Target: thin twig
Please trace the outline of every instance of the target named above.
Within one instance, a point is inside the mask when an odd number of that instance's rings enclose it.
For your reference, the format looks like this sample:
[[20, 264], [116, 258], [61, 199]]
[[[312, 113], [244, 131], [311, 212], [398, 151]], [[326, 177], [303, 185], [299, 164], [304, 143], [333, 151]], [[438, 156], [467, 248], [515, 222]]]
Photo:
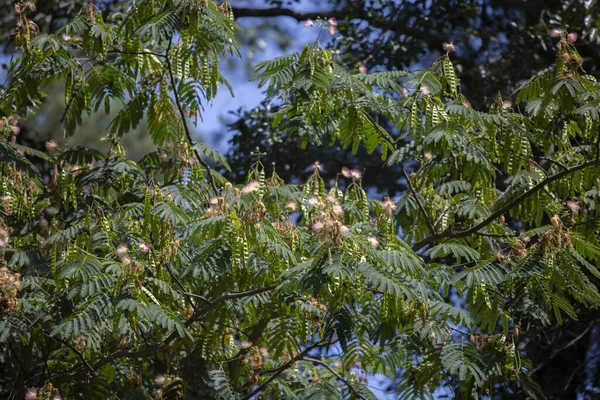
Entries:
[[[177, 283], [181, 290], [181, 293], [185, 295], [186, 291], [185, 288], [181, 282], [175, 275], [172, 271], [167, 262], [164, 265], [172, 279]], [[194, 311], [197, 311], [197, 306], [194, 302], [190, 300], [190, 304], [191, 304]], [[156, 257], [153, 249], [151, 249], [152, 255], [152, 256], [156, 262]]]
[[198, 161], [206, 170], [207, 177], [215, 195], [219, 196], [219, 191], [209, 166], [201, 157], [198, 151], [193, 146], [194, 140], [193, 142], [192, 136], [186, 121], [186, 117], [182, 107], [176, 85], [175, 77], [173, 71], [171, 62], [169, 56], [171, 45], [171, 39], [169, 42], [165, 55], [169, 75], [173, 89], [175, 103], [178, 109], [187, 139]]
[[596, 216], [580, 222], [578, 222], [572, 225], [572, 227], [574, 227], [582, 225], [587, 225], [587, 224], [595, 221], [599, 219], [600, 219], [600, 216]]
[[418, 196], [415, 189], [412, 184], [410, 178], [407, 173], [404, 167], [402, 167], [402, 170], [407, 182], [409, 188], [411, 192], [417, 201], [418, 205], [426, 219], [430, 230], [433, 236], [434, 235], [438, 234], [432, 221], [425, 208], [421, 200]]
[[550, 356], [545, 361], [534, 368], [531, 372], [533, 374], [540, 370], [553, 359], [555, 358], [558, 353], [574, 345], [585, 336], [588, 332], [594, 325], [597, 321], [592, 321], [582, 333], [565, 345], [553, 351]]
[[327, 369], [335, 376], [345, 384], [351, 391], [354, 395], [356, 397], [363, 400], [367, 400], [350, 382], [337, 372], [325, 362], [318, 359], [313, 358], [305, 356], [303, 360], [315, 363], [321, 365]]
[[514, 237], [518, 237], [521, 235], [517, 233], [511, 234], [508, 233], [504, 234], [494, 234], [488, 233], [476, 232], [477, 235], [487, 237], [506, 238]]
[[150, 55], [162, 58], [166, 58], [166, 55], [164, 54], [147, 51], [123, 51], [113, 47], [113, 50], [109, 50], [108, 53], [120, 54], [127, 55], [145, 55], [150, 56]]

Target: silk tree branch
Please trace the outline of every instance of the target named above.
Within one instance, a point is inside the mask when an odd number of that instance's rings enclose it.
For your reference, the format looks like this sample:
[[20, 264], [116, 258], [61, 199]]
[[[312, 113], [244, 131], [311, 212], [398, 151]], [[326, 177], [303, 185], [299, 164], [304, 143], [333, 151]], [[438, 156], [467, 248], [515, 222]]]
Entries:
[[319, 17], [324, 19], [333, 18], [359, 18], [358, 15], [343, 13], [343, 12], [327, 10], [321, 11], [302, 12], [286, 8], [254, 8], [232, 7], [233, 14], [236, 18], [253, 17], [257, 18], [287, 16], [295, 19], [300, 22], [309, 19], [315, 19]]
[[593, 166], [600, 165], [600, 159], [595, 159], [561, 171], [544, 179], [532, 188], [518, 196], [508, 203], [491, 214], [485, 219], [471, 227], [463, 230], [449, 229], [439, 233], [433, 234], [418, 242], [412, 246], [413, 251], [417, 251], [428, 245], [445, 238], [459, 238], [466, 237], [477, 232], [514, 207], [523, 201], [541, 190], [547, 185], [560, 179], [574, 172]]
[[[188, 320], [185, 324], [187, 328], [201, 317], [207, 313], [220, 303], [229, 300], [237, 299], [251, 296], [257, 294], [269, 291], [275, 288], [275, 285], [268, 286], [250, 290], [239, 292], [226, 292], [217, 298], [209, 301], [207, 305], [192, 314]], [[192, 297], [202, 297], [192, 293], [184, 292], [184, 295]]]
[[435, 226], [432, 220], [426, 210], [423, 203], [417, 194], [415, 189], [412, 184], [411, 180], [404, 167], [402, 167], [402, 170], [407, 182], [409, 188], [417, 203], [419, 207], [426, 219], [427, 223], [432, 235], [437, 235], [437, 230], [436, 232]]
[[319, 341], [309, 346], [308, 346], [296, 356], [292, 358], [281, 366], [273, 370], [265, 371], [265, 373], [273, 373], [269, 378], [250, 393], [244, 396], [242, 400], [249, 400], [254, 396], [259, 393], [265, 388], [274, 380], [286, 370], [292, 366], [298, 361], [303, 360], [306, 355], [311, 351], [319, 347], [327, 346], [332, 345], [336, 341], [331, 341], [323, 342]]
[[372, 27], [394, 32], [400, 35], [404, 35], [425, 41], [433, 48], [441, 48], [442, 44], [447, 39], [439, 35], [408, 26], [404, 23], [400, 23], [392, 18], [382, 16], [378, 17], [368, 17], [368, 13], [362, 10], [333, 10], [302, 12], [287, 8], [254, 8], [232, 7], [233, 14], [236, 19], [241, 18], [264, 18], [285, 16], [290, 17], [300, 22], [309, 19], [315, 19], [319, 17], [324, 19], [335, 18], [339, 21], [350, 20], [356, 19], [369, 22]]
[[188, 141], [199, 163], [203, 166], [206, 171], [207, 177], [216, 197], [219, 195], [219, 190], [216, 184], [209, 165], [202, 159], [200, 154], [193, 146], [192, 136], [186, 121], [186, 117], [182, 107], [178, 92], [176, 85], [176, 82], [169, 54], [172, 43], [170, 39], [165, 55], [169, 76], [173, 90], [175, 103], [179, 112], [182, 124]]
[[[178, 334], [174, 332], [160, 343], [147, 346], [137, 350], [132, 351], [128, 349], [120, 349], [94, 363], [93, 370], [97, 371], [98, 369], [116, 359], [125, 358], [129, 358], [148, 357], [156, 354], [159, 349], [168, 347], [169, 343], [178, 338]], [[226, 292], [213, 300], [209, 300], [207, 305], [192, 314], [192, 315], [185, 323], [186, 328], [194, 323], [220, 303], [225, 301], [247, 297], [274, 289], [274, 285], [238, 292]], [[192, 297], [203, 297], [201, 296], [186, 292], [185, 295]]]
[[328, 370], [341, 381], [350, 389], [354, 396], [358, 398], [363, 400], [367, 400], [347, 379], [337, 372], [330, 366], [325, 362], [318, 359], [313, 358], [309, 357], [305, 357], [303, 360], [318, 364], [324, 367]]

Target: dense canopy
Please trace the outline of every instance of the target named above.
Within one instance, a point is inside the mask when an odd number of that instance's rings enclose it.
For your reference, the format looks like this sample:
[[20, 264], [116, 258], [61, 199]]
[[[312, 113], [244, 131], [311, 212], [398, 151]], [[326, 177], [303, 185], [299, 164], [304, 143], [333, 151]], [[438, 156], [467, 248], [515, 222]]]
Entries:
[[[401, 398], [428, 398], [438, 389], [454, 397], [545, 398], [533, 375], [541, 367], [528, 359], [529, 338], [552, 327], [588, 317], [598, 306], [600, 203], [600, 83], [583, 69], [584, 60], [575, 45], [578, 37], [563, 27], [552, 32], [555, 54], [545, 69], [521, 82], [511, 99], [497, 95], [489, 108], [467, 99], [449, 42], [430, 67], [410, 72], [400, 69], [365, 71], [349, 65], [346, 55], [309, 42], [302, 51], [257, 64], [255, 81], [266, 90], [264, 105], [270, 115], [247, 119], [246, 126], [254, 130], [258, 121], [290, 142], [272, 144], [271, 153], [287, 146], [330, 148], [331, 143], [356, 155], [377, 155], [379, 171], [395, 170], [403, 184], [395, 198], [372, 197], [377, 185], [363, 186], [363, 170], [350, 166], [333, 170], [326, 160], [313, 159], [309, 176], [300, 182], [297, 174], [285, 182], [260, 150], [247, 155], [249, 169], [227, 176], [228, 159], [205, 144], [193, 141], [192, 126], [226, 81], [220, 63], [225, 55], [240, 57], [240, 33], [231, 6], [206, 0], [136, 0], [113, 8], [88, 1], [56, 23], [37, 24], [35, 3], [19, 2], [14, 12], [19, 23], [14, 42], [21, 54], [8, 65], [9, 81], [0, 93], [0, 394], [10, 398], [263, 398], [377, 398], [382, 375], [389, 378], [386, 388]], [[64, 86], [64, 135], [82, 135], [83, 115], [116, 113], [106, 136], [109, 151], [46, 142], [44, 151], [20, 143], [20, 119], [29, 116], [47, 99], [43, 91], [57, 82]], [[156, 150], [135, 161], [127, 158], [120, 140], [144, 121]], [[324, 31], [352, 29], [332, 18], [317, 21]]]

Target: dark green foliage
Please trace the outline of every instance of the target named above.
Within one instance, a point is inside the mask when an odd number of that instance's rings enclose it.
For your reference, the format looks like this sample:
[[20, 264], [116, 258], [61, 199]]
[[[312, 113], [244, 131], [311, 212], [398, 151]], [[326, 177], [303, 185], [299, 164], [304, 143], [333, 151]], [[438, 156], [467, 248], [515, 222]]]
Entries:
[[[143, 398], [375, 398], [365, 380], [375, 372], [398, 378], [397, 390], [401, 398], [426, 398], [442, 385], [472, 399], [505, 392], [517, 397], [544, 398], [532, 377], [534, 367], [520, 348], [520, 330], [543, 331], [553, 320], [567, 325], [600, 305], [597, 283], [600, 254], [596, 179], [600, 172], [597, 116], [592, 111], [599, 85], [579, 69], [578, 53], [563, 34], [559, 41], [555, 68], [523, 85], [523, 112], [497, 99], [488, 112], [474, 111], [462, 94], [448, 53], [437, 60], [429, 71], [351, 74], [335, 63], [330, 52], [308, 44], [302, 53], [259, 64], [257, 80], [269, 88], [269, 97], [279, 102], [271, 129], [285, 132], [301, 146], [332, 140], [356, 153], [361, 148], [399, 166], [407, 187], [398, 202], [371, 200], [362, 184], [361, 171], [347, 169], [327, 183], [317, 162], [303, 184], [288, 184], [259, 160], [248, 170], [246, 182], [235, 184], [218, 175], [202, 157], [228, 167], [226, 159], [213, 148], [192, 142], [186, 116], [195, 117], [224, 81], [218, 69], [222, 53], [238, 54], [230, 7], [203, 0], [179, 2], [147, 0], [106, 18], [90, 2], [62, 31], [68, 35], [81, 35], [81, 41], [50, 33], [19, 37], [24, 53], [2, 95], [4, 109], [23, 114], [40, 101], [40, 85], [65, 79], [66, 134], [77, 134], [84, 113], [107, 112], [115, 100], [123, 103], [107, 138], [111, 149], [105, 153], [83, 147], [59, 149], [49, 142], [47, 153], [16, 145], [17, 119], [3, 117], [0, 143], [2, 212], [0, 223], [0, 391], [19, 399], [35, 386], [45, 396]], [[126, 159], [119, 139], [146, 118], [157, 150], [136, 163]], [[380, 116], [402, 128], [407, 135], [397, 136], [378, 123]], [[29, 159], [44, 161], [38, 168]]]

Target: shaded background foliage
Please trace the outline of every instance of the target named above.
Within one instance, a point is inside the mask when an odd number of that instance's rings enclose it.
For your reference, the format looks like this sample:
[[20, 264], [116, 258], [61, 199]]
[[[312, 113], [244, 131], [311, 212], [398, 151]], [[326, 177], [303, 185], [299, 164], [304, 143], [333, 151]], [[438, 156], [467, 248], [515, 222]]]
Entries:
[[[277, 44], [283, 48], [295, 40], [295, 33], [286, 39], [279, 15], [301, 21], [319, 16], [336, 17], [339, 22], [338, 33], [327, 46], [339, 49], [337, 59], [350, 68], [366, 67], [369, 72], [402, 69], [412, 70], [428, 65], [441, 54], [443, 42], [456, 43], [456, 52], [452, 57], [460, 77], [462, 90], [478, 110], [488, 108], [498, 93], [507, 99], [520, 82], [553, 62], [555, 41], [547, 34], [555, 27], [565, 27], [578, 34], [576, 46], [583, 58], [583, 68], [592, 76], [600, 76], [600, 39], [597, 33], [600, 22], [600, 5], [598, 1], [497, 0], [461, 1], [448, 0], [428, 1], [344, 1], [334, 0], [325, 4], [293, 1], [257, 1], [236, 3], [233, 12], [250, 33], [246, 44], [260, 52], [259, 39], [277, 37]], [[367, 155], [363, 150], [353, 157], [348, 149], [310, 146], [299, 151], [293, 138], [273, 132], [269, 129], [272, 113], [264, 104], [253, 110], [239, 110], [234, 113], [234, 121], [229, 125], [232, 135], [228, 156], [235, 178], [242, 178], [256, 157], [250, 154], [260, 148], [262, 162], [268, 166], [275, 162], [278, 174], [286, 180], [300, 179], [309, 173], [309, 166], [317, 159], [325, 166], [324, 178], [331, 180], [343, 166], [365, 168], [364, 185], [382, 195], [394, 195], [406, 185], [398, 169], [378, 170], [378, 154]], [[581, 320], [538, 332], [529, 332], [529, 337], [523, 339], [525, 352], [538, 367], [535, 377], [550, 398], [574, 398], [578, 392], [593, 399], [600, 387], [598, 368], [600, 337], [597, 311], [581, 314]], [[36, 24], [44, 31], [54, 30], [75, 15], [86, 1], [45, 0], [37, 2]], [[44, 127], [53, 125], [43, 118], [41, 124], [33, 120], [24, 121], [20, 141], [40, 148], [49, 136], [60, 137], [60, 129], [44, 131]], [[7, 52], [12, 50], [11, 33], [17, 22], [12, 0], [0, 0], [0, 34]], [[55, 121], [59, 112], [51, 94], [41, 112]], [[106, 11], [120, 7], [119, 0], [96, 0], [94, 5]], [[101, 133], [92, 128], [102, 123], [91, 122], [88, 137], [98, 137]]]

